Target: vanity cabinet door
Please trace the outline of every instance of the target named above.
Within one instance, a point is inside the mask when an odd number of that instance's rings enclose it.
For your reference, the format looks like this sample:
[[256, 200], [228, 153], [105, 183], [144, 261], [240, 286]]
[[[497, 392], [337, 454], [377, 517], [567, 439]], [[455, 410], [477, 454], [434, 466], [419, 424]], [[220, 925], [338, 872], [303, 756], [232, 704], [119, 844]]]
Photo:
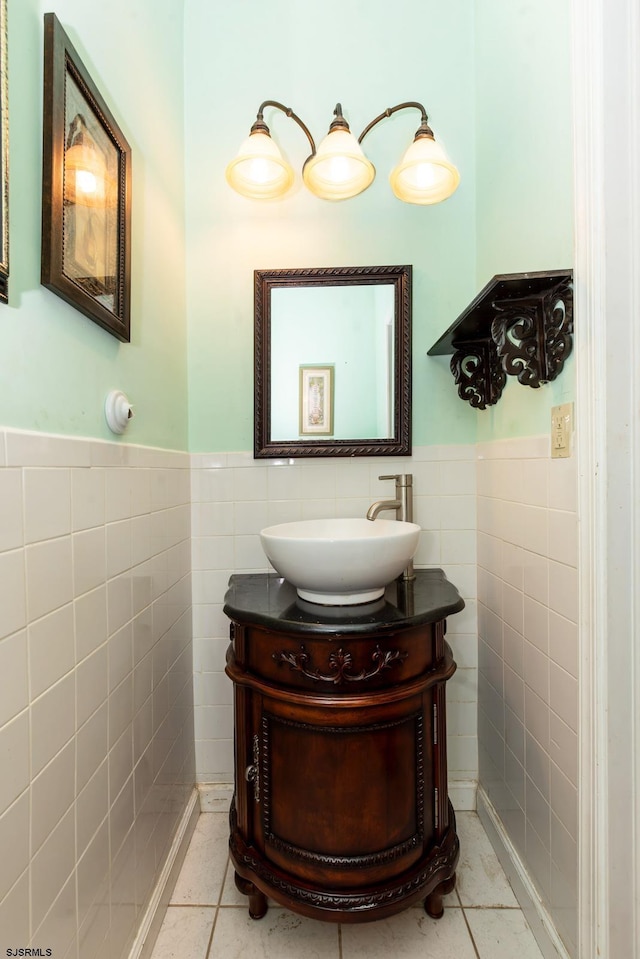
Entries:
[[304, 882], [326, 884], [336, 889], [380, 882], [387, 876], [390, 867], [396, 872], [408, 869], [423, 855], [426, 834], [432, 835], [434, 792], [432, 777], [432, 739], [424, 723], [432, 703], [430, 691], [393, 704], [334, 709], [317, 706], [292, 706], [276, 699], [263, 698], [259, 735], [259, 752], [262, 777], [260, 825], [256, 836], [268, 860]]

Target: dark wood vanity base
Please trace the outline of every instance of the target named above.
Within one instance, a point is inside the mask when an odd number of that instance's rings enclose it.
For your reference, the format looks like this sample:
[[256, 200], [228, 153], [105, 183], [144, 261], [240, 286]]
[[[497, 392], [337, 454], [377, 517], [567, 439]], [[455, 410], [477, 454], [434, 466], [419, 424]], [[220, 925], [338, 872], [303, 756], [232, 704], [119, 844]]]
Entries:
[[446, 616], [463, 609], [462, 599], [440, 570], [419, 570], [414, 584], [393, 583], [379, 602], [358, 607], [326, 608], [298, 601], [294, 588], [276, 576], [264, 574], [232, 576], [224, 609], [232, 621], [226, 672], [234, 682], [236, 787], [230, 814], [230, 852], [238, 889], [249, 898], [249, 915], [260, 919], [267, 911], [267, 897], [304, 916], [336, 922], [362, 922], [387, 917], [423, 899], [426, 912], [436, 919], [443, 914], [442, 898], [454, 888], [459, 849], [454, 815], [447, 793], [445, 685], [456, 669], [450, 648], [444, 639]]

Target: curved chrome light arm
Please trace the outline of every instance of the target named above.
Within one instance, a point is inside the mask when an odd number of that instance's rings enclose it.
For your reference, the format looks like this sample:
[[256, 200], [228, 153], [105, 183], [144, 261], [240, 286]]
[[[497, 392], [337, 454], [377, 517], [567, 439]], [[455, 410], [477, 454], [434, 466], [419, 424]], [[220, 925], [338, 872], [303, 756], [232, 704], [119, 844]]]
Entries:
[[262, 132], [270, 135], [269, 129], [264, 120], [263, 114], [265, 108], [270, 107], [276, 108], [283, 112], [288, 117], [294, 120], [301, 128], [309, 141], [311, 148], [311, 155], [315, 155], [316, 151], [315, 143], [311, 134], [308, 128], [292, 109], [275, 100], [266, 100], [260, 106], [258, 111], [256, 120], [251, 128], [251, 133], [258, 132]]
[[369, 123], [365, 128], [358, 139], [360, 144], [374, 126], [382, 120], [403, 109], [410, 108], [418, 109], [422, 114], [421, 124], [415, 136], [426, 136], [435, 139], [431, 129], [428, 125], [428, 117], [424, 106], [418, 102], [412, 101], [406, 101], [386, 110]]

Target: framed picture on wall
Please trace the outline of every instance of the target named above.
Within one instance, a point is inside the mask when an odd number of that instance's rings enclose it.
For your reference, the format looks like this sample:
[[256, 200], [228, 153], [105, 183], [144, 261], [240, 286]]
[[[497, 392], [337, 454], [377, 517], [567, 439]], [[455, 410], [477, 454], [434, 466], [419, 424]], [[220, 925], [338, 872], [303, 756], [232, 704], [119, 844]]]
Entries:
[[127, 141], [56, 16], [50, 13], [44, 16], [43, 191], [41, 283], [123, 342], [130, 340], [131, 180], [131, 151]]
[[301, 435], [322, 435], [329, 436], [333, 434], [333, 415], [334, 365], [319, 366], [313, 365], [304, 365], [300, 367], [299, 378], [300, 387], [299, 416], [299, 431]]

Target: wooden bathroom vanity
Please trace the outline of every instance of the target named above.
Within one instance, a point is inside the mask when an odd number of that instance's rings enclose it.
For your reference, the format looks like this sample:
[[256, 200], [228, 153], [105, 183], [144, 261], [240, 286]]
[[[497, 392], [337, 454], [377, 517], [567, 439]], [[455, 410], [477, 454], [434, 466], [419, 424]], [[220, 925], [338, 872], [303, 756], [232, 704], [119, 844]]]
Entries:
[[233, 575], [230, 580], [224, 609], [232, 624], [226, 671], [235, 685], [235, 792], [230, 811], [230, 849], [238, 889], [249, 897], [249, 914], [258, 920], [267, 912], [267, 896], [291, 910], [318, 919], [340, 922], [361, 922], [389, 916], [422, 899], [430, 917], [443, 915], [442, 896], [453, 890], [459, 847], [447, 786], [445, 684], [457, 668], [445, 638], [446, 617], [462, 609], [465, 603], [441, 570], [417, 570], [414, 582], [390, 584], [381, 600], [359, 606], [325, 607], [299, 600], [294, 587], [275, 574]]

